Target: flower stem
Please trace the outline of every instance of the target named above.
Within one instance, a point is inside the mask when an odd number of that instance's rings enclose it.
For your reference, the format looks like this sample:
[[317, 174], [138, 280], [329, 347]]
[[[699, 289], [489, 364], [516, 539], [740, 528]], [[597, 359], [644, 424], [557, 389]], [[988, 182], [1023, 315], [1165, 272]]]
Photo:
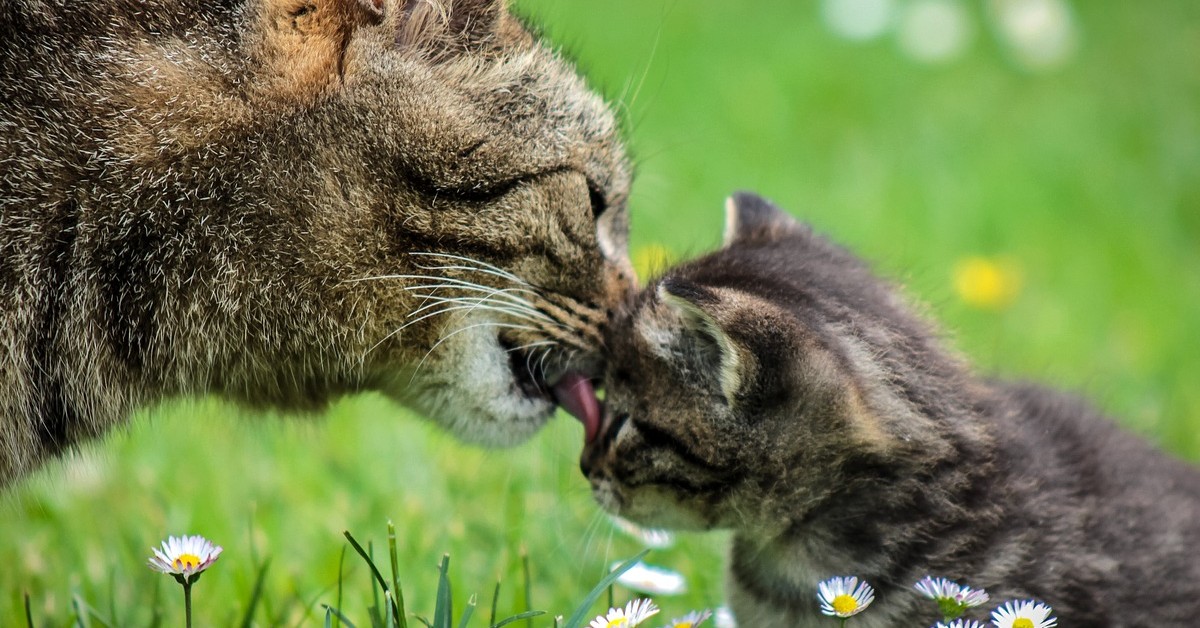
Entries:
[[192, 628], [192, 614], [191, 593], [192, 583], [186, 579], [183, 583], [185, 602], [185, 608], [186, 628]]

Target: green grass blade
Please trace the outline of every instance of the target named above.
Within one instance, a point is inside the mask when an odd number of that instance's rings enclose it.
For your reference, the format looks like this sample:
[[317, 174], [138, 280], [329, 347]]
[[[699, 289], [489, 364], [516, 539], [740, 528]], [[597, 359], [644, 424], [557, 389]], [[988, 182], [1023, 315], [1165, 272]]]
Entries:
[[539, 610], [534, 610], [521, 613], [505, 619], [497, 623], [490, 626], [490, 628], [500, 628], [514, 622], [524, 619], [528, 619], [545, 614], [547, 611]]
[[[339, 557], [338, 570], [336, 604], [336, 608], [342, 608], [343, 604], [343, 582], [344, 572], [345, 546], [343, 546]], [[334, 628], [340, 628], [341, 618], [340, 613], [334, 613]]]
[[423, 617], [419, 615], [415, 618], [423, 624], [428, 628], [433, 628], [433, 624], [429, 621], [427, 620]]
[[[375, 581], [384, 591], [388, 591], [388, 586], [381, 573], [376, 566], [370, 554], [366, 552], [349, 531], [344, 531], [344, 535], [356, 551], [367, 563], [373, 575]], [[379, 606], [377, 593], [378, 589], [374, 585], [372, 590], [376, 592], [375, 601], [375, 612], [378, 613]], [[398, 615], [394, 617], [397, 624], [403, 624]], [[393, 612], [396, 612], [395, 607], [393, 607]], [[382, 620], [378, 623], [382, 624]]]
[[467, 628], [469, 620], [473, 614], [477, 604], [477, 600], [474, 594], [469, 599], [459, 623], [459, 628]]
[[86, 612], [82, 608], [82, 603], [77, 593], [72, 596], [72, 605], [75, 612], [76, 619], [75, 624], [76, 628], [88, 628], [89, 624], [87, 620]]
[[381, 606], [379, 598], [379, 592], [381, 588], [386, 591], [387, 586], [373, 560], [373, 543], [369, 541], [367, 547], [367, 553], [368, 561], [374, 574], [375, 579], [372, 584], [372, 597], [373, 603], [372, 607], [373, 617], [373, 625], [379, 628], [383, 628], [384, 621], [380, 612]]
[[394, 596], [396, 609], [395, 617], [398, 628], [407, 628], [406, 611], [402, 589], [400, 585], [397, 546], [395, 528], [393, 523], [390, 519], [388, 522], [388, 539], [391, 569], [392, 569], [392, 591]]
[[321, 606], [326, 609], [327, 616], [331, 614], [335, 618], [344, 624], [349, 628], [356, 628], [355, 624], [336, 608], [323, 604]]
[[78, 615], [78, 625], [83, 626], [90, 626], [92, 621], [97, 623], [105, 628], [111, 628], [112, 622], [98, 611], [94, 608], [87, 604], [79, 594], [75, 593], [73, 596], [73, 605]]
[[608, 574], [596, 585], [577, 609], [563, 625], [563, 628], [580, 628], [584, 623], [592, 606], [610, 585], [616, 581], [618, 577], [631, 568], [647, 554], [650, 550], [643, 550], [638, 554], [620, 565]]
[[394, 619], [395, 607], [390, 591], [385, 591], [385, 611], [384, 615], [385, 619], [385, 628], [396, 628]]
[[501, 584], [499, 579], [497, 581], [493, 595], [490, 612], [488, 623], [488, 626], [494, 628], [496, 619], [497, 607]]
[[439, 579], [433, 623], [434, 628], [451, 628], [453, 620], [451, 585], [448, 578], [449, 560], [449, 555], [444, 553], [439, 570]]
[[[522, 568], [523, 570], [525, 611], [532, 610], [531, 573], [529, 558], [527, 550], [523, 545], [521, 551]], [[533, 623], [531, 618], [526, 624], [527, 628], [532, 628]]]
[[30, 594], [26, 591], [24, 594], [24, 608], [27, 628], [34, 628], [31, 609]]
[[268, 557], [262, 564], [257, 573], [251, 595], [244, 615], [239, 625], [243, 628], [250, 628], [253, 624], [253, 618], [256, 611], [263, 592], [265, 577], [271, 560]]

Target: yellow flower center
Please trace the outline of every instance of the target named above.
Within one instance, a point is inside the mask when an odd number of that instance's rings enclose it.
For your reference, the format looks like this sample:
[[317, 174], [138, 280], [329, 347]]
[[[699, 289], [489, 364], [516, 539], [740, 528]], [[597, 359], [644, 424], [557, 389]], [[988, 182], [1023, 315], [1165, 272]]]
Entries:
[[693, 624], [690, 622], [679, 622], [675, 624], [673, 628], [692, 628]]
[[1014, 620], [1011, 628], [1034, 628], [1034, 624], [1033, 621], [1027, 618], [1022, 617]]
[[174, 561], [173, 566], [177, 569], [195, 569], [202, 563], [199, 557], [195, 555], [186, 553], [178, 556]]
[[607, 622], [606, 628], [620, 628], [628, 625], [627, 618], [623, 617], [618, 617]]
[[831, 604], [835, 612], [843, 615], [848, 614], [854, 611], [858, 608], [858, 603], [856, 599], [850, 595], [846, 594], [842, 594], [837, 596], [833, 599]]

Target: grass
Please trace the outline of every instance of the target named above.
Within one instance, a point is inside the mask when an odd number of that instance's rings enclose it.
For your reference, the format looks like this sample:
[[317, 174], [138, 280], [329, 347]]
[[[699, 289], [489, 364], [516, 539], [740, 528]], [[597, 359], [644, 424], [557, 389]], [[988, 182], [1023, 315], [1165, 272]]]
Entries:
[[[1200, 4], [1154, 0], [1138, 4], [1074, 2], [1083, 42], [1073, 62], [1051, 74], [1030, 74], [1015, 68], [984, 23], [978, 3], [964, 3], [976, 24], [974, 42], [964, 57], [943, 65], [920, 65], [899, 52], [893, 38], [853, 44], [829, 34], [811, 3], [630, 0], [591, 3], [527, 0], [516, 3], [572, 54], [596, 86], [621, 102], [640, 173], [632, 201], [634, 251], [656, 247], [679, 259], [719, 243], [722, 198], [736, 188], [756, 189], [871, 259], [924, 303], [981, 371], [1026, 377], [1077, 391], [1176, 455], [1200, 460], [1200, 355], [1200, 103]], [[577, 468], [581, 427], [564, 418], [515, 451], [485, 451], [462, 446], [380, 397], [366, 395], [337, 401], [321, 418], [257, 415], [215, 399], [175, 402], [139, 413], [131, 428], [35, 475], [0, 499], [0, 622], [23, 623], [26, 591], [37, 625], [67, 625], [83, 614], [81, 625], [178, 625], [182, 617], [174, 582], [143, 567], [150, 548], [168, 534], [200, 533], [227, 548], [193, 593], [197, 625], [238, 625], [254, 599], [253, 625], [320, 625], [329, 604], [367, 626], [373, 578], [341, 536], [347, 529], [385, 565], [386, 521], [394, 521], [400, 579], [408, 612], [433, 617], [441, 557], [450, 553], [457, 613], [472, 592], [488, 602], [499, 579], [498, 617], [524, 612], [528, 603], [551, 614], [530, 620], [540, 627], [575, 609], [612, 563], [642, 549], [599, 517]], [[666, 616], [721, 603], [722, 537], [718, 534], [685, 536], [675, 548], [653, 551], [647, 559], [687, 573], [690, 593], [658, 600]], [[1023, 286], [1008, 308], [980, 311], [960, 301], [951, 287], [955, 263], [975, 255], [1004, 260], [1019, 269]]]

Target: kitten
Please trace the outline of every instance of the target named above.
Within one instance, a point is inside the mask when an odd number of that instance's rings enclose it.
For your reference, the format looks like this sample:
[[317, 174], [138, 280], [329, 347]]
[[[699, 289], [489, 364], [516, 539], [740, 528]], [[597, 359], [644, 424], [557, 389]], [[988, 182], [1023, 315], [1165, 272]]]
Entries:
[[1033, 597], [1052, 605], [1063, 626], [1182, 626], [1200, 623], [1200, 472], [1154, 450], [1070, 396], [1026, 384], [991, 381], [975, 375], [940, 345], [933, 329], [859, 260], [756, 196], [739, 193], [729, 203], [725, 247], [673, 269], [647, 287], [614, 321], [607, 334], [610, 356], [602, 421], [590, 425], [581, 464], [598, 502], [607, 510], [646, 525], [699, 530], [726, 528], [734, 531], [730, 570], [730, 603], [742, 626], [761, 628], [829, 625], [815, 598], [818, 581], [836, 575], [856, 575], [876, 586], [876, 602], [850, 624], [861, 628], [933, 625], [937, 607], [911, 589], [927, 573], [988, 589], [994, 601]]
[[77, 442], [123, 424], [134, 409], [166, 397], [215, 393], [254, 404], [306, 409], [350, 391], [379, 390], [440, 422], [464, 440], [500, 445], [526, 439], [552, 415], [557, 397], [574, 404], [573, 385], [600, 371], [601, 326], [634, 283], [626, 252], [628, 165], [615, 116], [560, 55], [541, 42], [496, 0], [0, 0], [0, 487]]

